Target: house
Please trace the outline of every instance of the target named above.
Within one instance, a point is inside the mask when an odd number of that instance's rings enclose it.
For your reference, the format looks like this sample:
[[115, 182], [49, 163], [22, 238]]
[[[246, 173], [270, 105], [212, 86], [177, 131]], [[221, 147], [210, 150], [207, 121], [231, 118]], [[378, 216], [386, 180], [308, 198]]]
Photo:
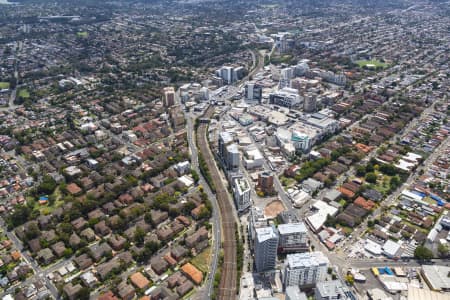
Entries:
[[51, 263], [55, 260], [55, 257], [52, 252], [49, 248], [47, 248], [40, 250], [37, 254], [37, 260], [41, 263], [45, 265], [47, 265]]
[[379, 192], [373, 189], [366, 189], [362, 194], [363, 197], [372, 201], [377, 202], [381, 201], [383, 199], [383, 195]]
[[117, 259], [112, 259], [108, 261], [97, 266], [97, 274], [100, 278], [101, 280], [105, 280], [111, 272], [112, 271], [115, 269], [120, 267], [120, 261]]
[[97, 208], [98, 209], [93, 210], [88, 213], [88, 219], [91, 220], [95, 219], [99, 220], [104, 218], [105, 216], [105, 215], [101, 210]]
[[176, 290], [179, 296], [182, 297], [185, 295], [194, 288], [193, 284], [189, 281], [187, 281], [185, 282], [176, 288]]
[[175, 245], [171, 250], [171, 255], [174, 259], [178, 261], [182, 258], [186, 256], [188, 254], [188, 250], [184, 247], [180, 245]]
[[100, 295], [97, 300], [119, 300], [119, 298], [118, 298], [114, 295], [112, 291], [107, 291], [107, 292]]
[[89, 272], [83, 273], [80, 277], [80, 278], [83, 282], [85, 286], [87, 286], [91, 288], [96, 284], [98, 280], [97, 279], [91, 271], [87, 271]]
[[122, 250], [124, 246], [126, 243], [126, 239], [123, 237], [117, 234], [113, 234], [108, 240], [108, 242], [111, 246], [113, 250], [118, 251]]
[[204, 227], [202, 227], [199, 229], [193, 234], [187, 237], [186, 236], [185, 242], [187, 246], [191, 248], [195, 246], [195, 244], [208, 238], [208, 230]]
[[168, 264], [165, 260], [160, 257], [153, 257], [150, 262], [152, 268], [155, 273], [159, 275], [163, 274], [168, 268]]
[[364, 199], [363, 197], [359, 196], [354, 202], [354, 204], [364, 209], [369, 211], [370, 210], [374, 208], [375, 204], [373, 201]]
[[162, 228], [158, 229], [156, 233], [159, 239], [163, 241], [166, 241], [173, 237], [174, 233], [172, 229], [169, 227], [165, 227], [167, 228]]
[[195, 283], [195, 284], [200, 285], [203, 279], [203, 275], [201, 271], [200, 271], [190, 263], [186, 263], [181, 267], [181, 271], [191, 280]]
[[122, 281], [118, 286], [118, 293], [121, 299], [124, 300], [130, 300], [134, 298], [135, 296], [135, 292], [134, 288], [125, 281]]
[[169, 267], [175, 267], [177, 264], [177, 260], [174, 259], [171, 255], [171, 253], [170, 255], [169, 253], [164, 256], [164, 260], [171, 266]]
[[73, 260], [76, 265], [82, 270], [86, 269], [92, 265], [93, 264], [93, 260], [86, 254], [83, 254], [79, 256], [74, 258]]
[[156, 226], [158, 225], [167, 219], [168, 219], [168, 214], [166, 211], [156, 210], [151, 210], [150, 215], [151, 213], [151, 219], [153, 224]]
[[82, 290], [82, 286], [80, 284], [72, 285], [72, 283], [69, 283], [65, 285], [63, 289], [64, 293], [65, 293], [69, 300], [74, 300], [78, 299], [78, 293]]
[[66, 248], [64, 242], [60, 241], [51, 246], [51, 248], [57, 257], [59, 258], [63, 256], [65, 252]]
[[32, 253], [36, 253], [40, 251], [41, 249], [41, 245], [38, 237], [34, 239], [28, 241], [28, 245]]
[[107, 226], [105, 220], [103, 220], [98, 223], [94, 225], [95, 232], [100, 235], [103, 236], [105, 236], [111, 233], [111, 229]]
[[142, 290], [143, 289], [147, 288], [150, 282], [149, 281], [141, 272], [137, 272], [130, 276], [130, 280], [133, 285], [137, 288]]
[[204, 206], [206, 205], [202, 204], [200, 205], [195, 208], [191, 210], [191, 215], [194, 219], [198, 220], [201, 216], [201, 214], [203, 210], [206, 207]]
[[76, 231], [80, 231], [81, 230], [87, 225], [87, 221], [82, 217], [79, 217], [71, 222], [71, 224]]
[[119, 201], [123, 203], [124, 204], [128, 205], [132, 203], [133, 203], [134, 199], [130, 194], [126, 193], [119, 196]]
[[105, 242], [104, 242], [100, 244], [95, 244], [89, 247], [89, 251], [90, 255], [95, 261], [99, 261], [102, 257], [108, 253], [111, 253], [112, 250], [110, 246]]
[[80, 246], [81, 241], [80, 237], [74, 232], [73, 232], [70, 237], [69, 240], [69, 245], [74, 248], [78, 248], [79, 244]]
[[94, 241], [96, 237], [94, 231], [90, 228], [85, 228], [80, 234], [81, 237], [84, 238], [89, 242], [90, 242]]
[[69, 191], [67, 192], [73, 196], [77, 196], [81, 195], [83, 191], [82, 190], [76, 183], [71, 183], [66, 186], [66, 190]]

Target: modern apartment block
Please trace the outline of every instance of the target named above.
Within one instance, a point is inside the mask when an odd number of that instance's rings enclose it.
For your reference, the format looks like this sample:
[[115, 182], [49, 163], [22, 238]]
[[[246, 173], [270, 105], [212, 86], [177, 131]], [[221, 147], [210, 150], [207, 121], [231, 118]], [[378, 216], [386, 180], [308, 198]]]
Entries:
[[233, 182], [233, 194], [236, 206], [238, 212], [242, 212], [246, 210], [250, 207], [251, 203], [251, 188], [249, 183], [246, 178], [240, 177], [242, 178], [235, 178]]
[[321, 252], [315, 251], [317, 252], [304, 253], [288, 254], [285, 261], [284, 280], [284, 287], [296, 285], [301, 287], [308, 286], [313, 286], [317, 282], [324, 281], [325, 279], [329, 262], [328, 258]]
[[257, 272], [262, 272], [269, 271], [274, 269], [276, 265], [277, 256], [278, 240], [278, 236], [277, 229], [273, 226], [270, 227], [256, 228], [256, 236], [254, 244], [254, 254], [256, 269]]
[[282, 224], [278, 225], [279, 237], [279, 252], [283, 253], [304, 252], [308, 251], [307, 236], [307, 230], [305, 225], [302, 221], [298, 223]]

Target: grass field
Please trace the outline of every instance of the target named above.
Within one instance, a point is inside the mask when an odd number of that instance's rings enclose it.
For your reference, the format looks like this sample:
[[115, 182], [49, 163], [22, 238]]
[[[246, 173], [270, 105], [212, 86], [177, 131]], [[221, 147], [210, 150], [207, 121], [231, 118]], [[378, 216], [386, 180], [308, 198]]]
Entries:
[[22, 98], [29, 98], [30, 96], [30, 95], [29, 91], [25, 89], [21, 89], [18, 93], [18, 96]]
[[0, 82], [0, 89], [9, 89], [10, 85], [10, 83], [8, 82]]
[[77, 36], [83, 38], [89, 37], [87, 36], [89, 35], [88, 32], [77, 32]]
[[389, 64], [381, 62], [378, 60], [360, 60], [355, 62], [361, 68], [368, 65], [373, 65], [378, 68], [378, 67], [383, 68], [385, 68], [389, 66]]
[[211, 247], [208, 247], [201, 253], [195, 257], [191, 260], [191, 263], [201, 271], [208, 274], [210, 261], [211, 255]]

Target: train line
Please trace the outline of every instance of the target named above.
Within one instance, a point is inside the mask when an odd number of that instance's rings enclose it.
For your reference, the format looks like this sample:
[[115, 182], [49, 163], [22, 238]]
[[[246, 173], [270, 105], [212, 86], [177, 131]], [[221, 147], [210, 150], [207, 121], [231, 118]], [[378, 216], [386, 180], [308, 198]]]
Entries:
[[[208, 123], [200, 123], [197, 130], [197, 140], [198, 148], [203, 156], [209, 171], [216, 190], [216, 196], [220, 211], [222, 232], [222, 246], [224, 253], [224, 259], [221, 268], [221, 278], [217, 298], [225, 300], [232, 299], [236, 299], [237, 289], [237, 272], [236, 257], [237, 253], [236, 236], [236, 223], [233, 211], [234, 209], [233, 204], [227, 189], [221, 177], [220, 172], [215, 162], [214, 157], [209, 147], [207, 136]], [[211, 105], [203, 115], [201, 119], [209, 119], [213, 116], [215, 108]]]

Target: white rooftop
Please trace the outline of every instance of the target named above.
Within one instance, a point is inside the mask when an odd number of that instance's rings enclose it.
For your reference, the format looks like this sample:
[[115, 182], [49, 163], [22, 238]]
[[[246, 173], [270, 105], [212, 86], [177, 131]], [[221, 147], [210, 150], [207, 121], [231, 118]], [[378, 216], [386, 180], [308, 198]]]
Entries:
[[328, 259], [322, 252], [316, 251], [317, 252], [288, 254], [286, 260], [286, 265], [288, 265], [290, 269], [291, 268], [306, 268], [316, 266], [326, 265], [330, 264]]
[[305, 225], [302, 221], [298, 223], [281, 224], [278, 226], [278, 230], [281, 235], [286, 234], [296, 233], [301, 232], [307, 232], [307, 230]]
[[260, 228], [256, 228], [256, 235], [259, 242], [263, 242], [273, 238], [277, 238], [277, 235], [273, 228], [274, 227], [264, 227]]

